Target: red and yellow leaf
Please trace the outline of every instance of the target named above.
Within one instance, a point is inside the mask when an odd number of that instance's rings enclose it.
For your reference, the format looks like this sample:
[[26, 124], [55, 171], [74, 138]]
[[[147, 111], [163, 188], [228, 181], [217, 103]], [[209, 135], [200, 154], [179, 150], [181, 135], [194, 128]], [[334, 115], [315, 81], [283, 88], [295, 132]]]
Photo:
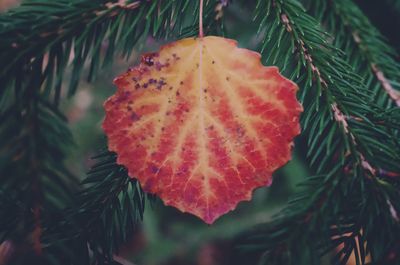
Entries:
[[260, 54], [244, 49], [238, 48], [235, 41], [219, 37], [210, 36], [202, 38], [188, 38], [163, 46], [158, 53], [143, 55], [141, 64], [114, 80], [119, 90], [105, 103], [106, 115], [103, 127], [108, 137], [109, 149], [118, 153], [118, 163], [127, 167], [130, 177], [138, 179], [145, 191], [158, 195], [166, 205], [174, 206], [183, 212], [191, 213], [210, 223], [223, 214], [235, 208], [239, 201], [250, 200], [252, 191], [258, 187], [271, 184], [273, 171], [285, 164], [290, 158], [293, 138], [300, 133], [299, 116], [302, 109], [296, 98], [297, 85], [280, 75], [276, 67], [265, 67], [260, 63]]

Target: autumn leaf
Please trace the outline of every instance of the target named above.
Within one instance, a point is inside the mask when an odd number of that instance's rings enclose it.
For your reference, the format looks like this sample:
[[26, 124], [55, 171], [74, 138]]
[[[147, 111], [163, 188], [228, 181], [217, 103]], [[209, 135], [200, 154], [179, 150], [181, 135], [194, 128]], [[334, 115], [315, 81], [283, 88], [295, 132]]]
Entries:
[[106, 117], [103, 126], [108, 137], [109, 149], [118, 153], [118, 163], [127, 167], [130, 177], [138, 179], [145, 191], [158, 195], [166, 205], [174, 206], [183, 212], [194, 214], [210, 224], [223, 214], [235, 208], [239, 201], [250, 200], [252, 192], [255, 188], [271, 184], [273, 171], [284, 165], [290, 158], [293, 138], [300, 133], [299, 116], [302, 109], [296, 98], [297, 85], [280, 75], [276, 67], [266, 67], [261, 64], [259, 53], [239, 48], [235, 41], [219, 37], [209, 36], [202, 38], [188, 38], [163, 46], [158, 53], [143, 55], [141, 64], [114, 80], [119, 90], [105, 102]]

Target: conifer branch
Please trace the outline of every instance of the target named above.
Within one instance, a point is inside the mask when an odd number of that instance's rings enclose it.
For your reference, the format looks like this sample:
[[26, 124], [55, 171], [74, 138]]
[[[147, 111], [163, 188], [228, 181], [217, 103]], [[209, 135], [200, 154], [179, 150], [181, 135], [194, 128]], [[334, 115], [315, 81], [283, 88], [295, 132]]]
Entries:
[[[300, 36], [298, 37], [294, 33], [293, 36], [298, 45], [297, 49], [301, 52], [307, 64], [307, 67], [310, 67], [315, 79], [318, 82], [320, 82], [321, 87], [328, 91], [321, 91], [322, 93], [326, 93], [328, 97], [331, 97], [330, 102], [331, 111], [333, 115], [335, 121], [339, 123], [345, 135], [348, 135], [353, 148], [357, 151], [358, 159], [362, 167], [374, 175], [375, 175], [376, 170], [372, 168], [362, 153], [362, 151], [358, 150], [357, 145], [356, 138], [352, 132], [349, 126], [348, 119], [339, 108], [337, 103], [329, 91], [331, 85], [325, 80], [325, 76], [322, 75], [319, 67], [314, 64], [313, 59], [312, 51], [312, 47], [307, 47], [304, 40]], [[280, 16], [282, 22], [286, 29], [287, 33], [292, 33], [295, 29], [294, 30], [295, 25], [290, 22], [286, 13], [282, 12]], [[358, 118], [358, 119], [362, 121], [362, 118]]]
[[[187, 36], [194, 36], [197, 32], [198, 16], [193, 16], [189, 19], [190, 10], [198, 10], [198, 5], [191, 0], [173, 1], [114, 1], [106, 0], [92, 1], [78, 0], [70, 1], [64, 0], [54, 3], [41, 0], [33, 0], [25, 3], [0, 17], [0, 39], [0, 60], [1, 64], [0, 79], [5, 88], [0, 93], [0, 99], [15, 85], [18, 74], [26, 66], [32, 67], [39, 56], [45, 56], [42, 63], [43, 95], [52, 96], [55, 106], [59, 103], [64, 72], [70, 62], [72, 66], [72, 73], [68, 91], [68, 96], [75, 93], [85, 61], [90, 60], [88, 80], [92, 81], [102, 65], [107, 66], [112, 60], [116, 51], [121, 52], [124, 56], [129, 57], [135, 44], [142, 38], [150, 34], [158, 38], [174, 35]], [[218, 28], [219, 22], [214, 19], [216, 2], [210, 1], [205, 6], [205, 15], [204, 22], [206, 31]], [[104, 54], [102, 49], [105, 40], [108, 44]]]
[[385, 39], [356, 5], [350, 0], [341, 0], [337, 1], [310, 1], [310, 10], [314, 15], [320, 19], [323, 24], [327, 26], [329, 32], [333, 33], [335, 45], [346, 52], [348, 61], [354, 67], [356, 71], [368, 81], [367, 86], [368, 90], [374, 92], [374, 100], [384, 107], [389, 107], [393, 105], [388, 98], [388, 97], [393, 101], [395, 105], [400, 106], [400, 68], [400, 64], [394, 60], [398, 57], [395, 50], [388, 45]]
[[[43, 231], [43, 243], [37, 236], [35, 240], [38, 249], [45, 247], [42, 257], [50, 262], [58, 261], [62, 257], [74, 264], [88, 264], [89, 255], [86, 245], [90, 245], [94, 260], [99, 264], [112, 261], [113, 253], [132, 231], [133, 227], [143, 216], [142, 196], [134, 181], [130, 181], [123, 168], [108, 161], [96, 168], [95, 177], [87, 180], [97, 182], [82, 193], [76, 209], [72, 208], [68, 215], [61, 214], [60, 210], [71, 204], [72, 191], [66, 185], [71, 182], [71, 176], [62, 164], [65, 148], [71, 144], [69, 131], [65, 124], [66, 120], [58, 110], [58, 105], [63, 94], [61, 90], [65, 72], [71, 62], [72, 71], [68, 94], [72, 95], [76, 90], [85, 62], [89, 62], [89, 81], [93, 80], [101, 65], [105, 66], [110, 63], [117, 51], [128, 57], [136, 43], [151, 34], [157, 38], [171, 35], [190, 36], [196, 35], [198, 16], [190, 16], [188, 10], [197, 10], [189, 0], [175, 1], [86, 1], [82, 0], [49, 2], [42, 0], [28, 1], [0, 17], [0, 78], [3, 88], [0, 92], [0, 117], [3, 122], [0, 126], [1, 137], [0, 146], [6, 155], [0, 168], [1, 176], [13, 171], [14, 175], [1, 179], [4, 193], [16, 195], [13, 199], [17, 201], [23, 197], [24, 215], [36, 218], [36, 223], [44, 226], [35, 231]], [[7, 218], [8, 224], [0, 231], [4, 240], [18, 233], [22, 234], [20, 238], [29, 234], [35, 229], [27, 224], [35, 223], [29, 218], [19, 218], [18, 222], [24, 221], [24, 231], [18, 231], [19, 226], [15, 219]], [[214, 20], [216, 3], [209, 0], [205, 6], [204, 24], [207, 32], [218, 31], [219, 21]], [[31, 184], [34, 178], [43, 193], [43, 200], [36, 208], [44, 209], [42, 213], [32, 215], [29, 205], [30, 199], [23, 196], [35, 190], [36, 185]], [[56, 229], [50, 226], [56, 216], [61, 215], [69, 221], [65, 223], [62, 219], [58, 220]], [[118, 184], [113, 193], [104, 193], [105, 189]], [[120, 210], [122, 202], [127, 209], [139, 209], [130, 211]], [[104, 41], [108, 41], [106, 50], [103, 54], [102, 49]], [[28, 144], [27, 154], [24, 153], [24, 144]], [[71, 232], [75, 237], [68, 236], [64, 232]], [[106, 198], [99, 196], [98, 192], [103, 192]], [[40, 198], [39, 194], [30, 197]], [[90, 230], [92, 234], [85, 234]]]
[[[391, 152], [399, 148], [391, 132], [397, 126], [394, 122], [382, 123], [383, 117], [379, 113], [388, 113], [374, 103], [369, 95], [365, 93], [363, 81], [341, 57], [343, 53], [334, 46], [326, 42], [332, 37], [321, 30], [317, 21], [308, 15], [300, 4], [293, 0], [260, 1], [257, 6], [260, 28], [266, 29], [265, 39], [261, 49], [267, 64], [276, 64], [300, 86], [300, 97], [305, 109], [302, 119], [303, 133], [307, 139], [311, 164], [320, 175], [307, 179], [304, 184], [306, 188], [294, 198], [288, 207], [275, 221], [255, 230], [244, 247], [251, 251], [264, 251], [264, 262], [268, 264], [320, 264], [319, 259], [314, 258], [340, 247], [340, 253], [334, 257], [334, 262], [346, 263], [351, 253], [356, 253], [358, 263], [364, 262], [367, 251], [373, 252], [375, 261], [382, 261], [391, 250], [390, 244], [386, 245], [385, 252], [378, 252], [373, 244], [364, 249], [364, 242], [373, 240], [371, 233], [379, 221], [380, 211], [370, 211], [365, 208], [369, 204], [378, 204], [389, 196], [388, 190], [382, 188], [381, 182], [384, 177], [378, 174], [377, 168], [393, 168], [388, 161], [377, 162], [376, 157], [380, 155], [388, 156], [393, 161], [400, 161], [398, 155]], [[391, 236], [391, 229], [395, 230], [399, 229], [389, 207], [386, 203], [381, 206], [385, 208], [385, 217], [392, 223], [384, 235], [388, 240], [394, 240]], [[400, 194], [396, 193], [389, 201], [397, 201]], [[372, 194], [366, 202], [364, 191]], [[394, 188], [398, 184], [388, 183], [388, 187]], [[365, 222], [364, 218], [375, 221]], [[337, 198], [346, 198], [343, 202]], [[383, 145], [388, 148], [383, 152]], [[377, 138], [369, 139], [373, 135]], [[397, 205], [396, 212], [400, 210]]]
[[53, 221], [47, 225], [48, 229], [44, 236], [47, 247], [45, 250], [48, 257], [52, 257], [73, 262], [77, 253], [71, 255], [71, 253], [60, 253], [60, 249], [64, 246], [58, 242], [67, 242], [64, 244], [76, 244], [82, 247], [76, 250], [89, 260], [89, 252], [93, 253], [91, 259], [96, 264], [107, 264], [113, 261], [114, 254], [118, 251], [119, 246], [132, 236], [138, 224], [143, 218], [146, 196], [140, 187], [137, 181], [129, 177], [125, 168], [116, 163], [116, 154], [107, 151], [96, 156], [97, 162], [88, 173], [87, 177], [81, 184], [90, 185], [77, 195], [76, 205], [68, 209], [63, 217], [64, 221], [58, 222], [52, 225]]
[[[38, 99], [37, 91], [33, 90], [20, 97], [19, 106], [13, 105], [2, 116], [3, 123], [0, 128], [2, 138], [1, 147], [4, 152], [2, 156], [2, 163], [0, 169], [2, 191], [13, 200], [18, 201], [21, 206], [13, 208], [11, 212], [0, 212], [1, 219], [7, 220], [7, 224], [1, 227], [1, 233], [5, 233], [3, 240], [12, 240], [17, 236], [26, 242], [18, 242], [18, 246], [32, 245], [38, 258], [42, 255], [42, 244], [41, 237], [44, 217], [49, 218], [72, 202], [72, 194], [74, 179], [63, 165], [65, 147], [71, 144], [71, 136], [58, 116]], [[9, 215], [16, 218], [5, 218]]]
[[[327, 43], [328, 35], [320, 30], [317, 22], [313, 21], [311, 17], [303, 18], [298, 15], [299, 12], [305, 13], [303, 9], [299, 7], [292, 1], [271, 1], [273, 7], [270, 12], [278, 22], [270, 29], [264, 44], [265, 48], [271, 40], [271, 36], [275, 29], [280, 35], [277, 43], [283, 45], [284, 41], [291, 44], [290, 49], [294, 54], [298, 53], [299, 59], [295, 64], [295, 70], [289, 73], [295, 81], [300, 77], [303, 85], [301, 97], [306, 110], [303, 126], [304, 130], [308, 131], [310, 125], [313, 125], [311, 133], [308, 138], [313, 141], [310, 146], [311, 150], [315, 148], [315, 142], [318, 138], [323, 141], [337, 139], [336, 137], [327, 139], [321, 135], [315, 135], [315, 123], [326, 123], [321, 129], [327, 128], [329, 122], [323, 119], [336, 121], [340, 126], [330, 125], [331, 134], [335, 134], [334, 131], [341, 127], [342, 133], [338, 132], [337, 138], [346, 137], [343, 141], [345, 148], [340, 151], [344, 156], [351, 155], [361, 165], [364, 158], [370, 160], [372, 153], [380, 154], [379, 148], [374, 148], [374, 143], [365, 141], [365, 124], [372, 125], [369, 129], [380, 135], [379, 139], [393, 139], [389, 133], [381, 135], [385, 131], [386, 126], [393, 127], [393, 124], [382, 124], [373, 121], [374, 117], [380, 113], [379, 107], [372, 103], [371, 98], [363, 92], [362, 78], [354, 73], [350, 66], [341, 59], [333, 46]], [[271, 58], [271, 53], [277, 59], [279, 52], [286, 49], [269, 50], [267, 58]], [[386, 153], [391, 159], [398, 160], [398, 155]], [[284, 62], [283, 68], [286, 69], [290, 56], [284, 55], [288, 58]], [[316, 27], [309, 27], [310, 19]], [[271, 63], [281, 64], [275, 60]], [[313, 123], [309, 120], [316, 119]], [[265, 26], [262, 22], [261, 27]], [[304, 73], [303, 77], [299, 76]]]

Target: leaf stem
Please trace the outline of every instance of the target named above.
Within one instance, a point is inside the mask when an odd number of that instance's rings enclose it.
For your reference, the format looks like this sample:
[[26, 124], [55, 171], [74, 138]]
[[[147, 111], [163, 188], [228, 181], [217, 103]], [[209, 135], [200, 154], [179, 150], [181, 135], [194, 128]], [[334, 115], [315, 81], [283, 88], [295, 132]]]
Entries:
[[203, 0], [199, 0], [200, 7], [199, 8], [199, 37], [202, 38], [203, 38], [204, 35], [203, 30]]

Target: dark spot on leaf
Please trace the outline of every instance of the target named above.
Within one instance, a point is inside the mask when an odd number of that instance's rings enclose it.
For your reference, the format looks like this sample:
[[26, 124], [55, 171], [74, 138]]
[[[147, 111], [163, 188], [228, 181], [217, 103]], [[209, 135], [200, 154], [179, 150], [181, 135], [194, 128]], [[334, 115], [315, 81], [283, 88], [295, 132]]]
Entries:
[[145, 64], [146, 65], [150, 66], [154, 65], [154, 58], [159, 56], [159, 54], [157, 53], [146, 53], [148, 54], [144, 54], [141, 59], [141, 62]]
[[237, 127], [236, 130], [236, 132], [239, 137], [243, 137], [245, 133], [245, 132], [241, 127]]
[[140, 120], [140, 116], [135, 112], [132, 112], [131, 116], [131, 120], [133, 121], [137, 121]]
[[158, 172], [160, 169], [159, 168], [155, 166], [151, 166], [151, 168], [150, 168], [152, 173], [154, 174]]
[[161, 71], [162, 69], [165, 65], [158, 62], [157, 63], [156, 61], [155, 66], [158, 71]]
[[161, 88], [167, 84], [164, 80], [164, 78], [160, 78], [162, 79], [158, 81], [157, 89], [161, 90]]

